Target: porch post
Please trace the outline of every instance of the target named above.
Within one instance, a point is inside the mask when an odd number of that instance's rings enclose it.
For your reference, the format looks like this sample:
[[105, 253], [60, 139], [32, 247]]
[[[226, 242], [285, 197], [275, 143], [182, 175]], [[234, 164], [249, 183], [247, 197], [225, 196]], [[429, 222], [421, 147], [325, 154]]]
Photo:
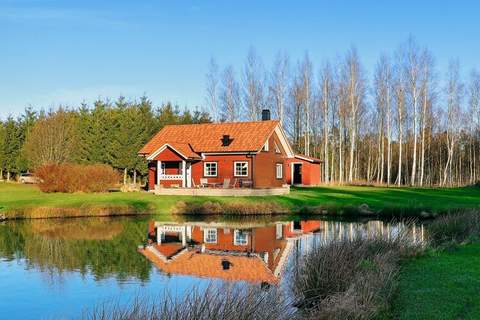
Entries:
[[160, 185], [160, 175], [162, 174], [161, 169], [161, 161], [157, 161], [157, 183], [155, 184]]
[[182, 160], [182, 173], [183, 177], [182, 182], [182, 187], [185, 188], [186, 186], [186, 176], [187, 178], [186, 169], [186, 164], [185, 160]]

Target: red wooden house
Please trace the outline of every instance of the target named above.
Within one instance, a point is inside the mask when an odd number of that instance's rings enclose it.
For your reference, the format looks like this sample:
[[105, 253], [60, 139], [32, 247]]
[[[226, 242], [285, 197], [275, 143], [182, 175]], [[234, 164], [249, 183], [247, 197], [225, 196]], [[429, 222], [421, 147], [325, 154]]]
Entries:
[[[295, 159], [295, 155], [284, 131], [278, 121], [269, 119], [269, 113], [264, 113], [264, 121], [175, 125], [168, 125], [161, 129], [138, 153], [147, 158], [149, 169], [148, 187], [150, 191], [160, 187], [179, 187], [188, 188], [202, 186], [242, 187], [265, 188], [277, 188], [294, 182], [286, 178], [290, 176], [291, 169], [286, 159]], [[318, 178], [313, 178], [304, 181], [314, 181], [316, 184], [320, 177], [318, 168]]]

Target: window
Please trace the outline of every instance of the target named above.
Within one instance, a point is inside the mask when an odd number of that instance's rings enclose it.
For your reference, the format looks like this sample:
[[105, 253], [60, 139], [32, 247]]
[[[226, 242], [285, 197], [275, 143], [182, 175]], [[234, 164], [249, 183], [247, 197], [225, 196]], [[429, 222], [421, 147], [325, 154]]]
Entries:
[[277, 144], [276, 142], [274, 143], [275, 153], [280, 154], [281, 153], [280, 149]]
[[204, 232], [204, 242], [207, 243], [217, 243], [217, 229], [209, 228], [211, 229], [205, 229]]
[[216, 177], [217, 175], [217, 162], [205, 162], [204, 165], [204, 176], [207, 177]]
[[262, 151], [268, 152], [269, 150], [269, 141], [267, 140], [262, 149]]
[[248, 163], [247, 161], [244, 161], [240, 162], [234, 162], [234, 176], [241, 177], [247, 177], [248, 175]]
[[248, 244], [248, 234], [246, 231], [240, 230], [235, 230], [234, 233], [234, 245], [244, 246]]
[[160, 174], [165, 174], [166, 172], [166, 164], [165, 162], [161, 162], [161, 167]]
[[283, 177], [283, 164], [279, 163], [277, 163], [276, 166], [276, 178], [278, 179], [282, 179]]

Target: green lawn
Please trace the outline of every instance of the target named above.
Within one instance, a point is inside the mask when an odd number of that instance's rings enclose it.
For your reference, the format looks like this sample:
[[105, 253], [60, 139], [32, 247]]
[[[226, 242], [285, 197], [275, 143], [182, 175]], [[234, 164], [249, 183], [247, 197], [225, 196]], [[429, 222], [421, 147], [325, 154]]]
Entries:
[[20, 185], [12, 183], [0, 183], [0, 212], [6, 212], [10, 210], [39, 207], [54, 208], [75, 208], [85, 206], [129, 206], [141, 210], [159, 214], [168, 214], [173, 206], [180, 200], [200, 202], [211, 200], [222, 202], [237, 201], [274, 201], [294, 211], [306, 206], [321, 206], [341, 208], [347, 206], [358, 206], [365, 203], [375, 210], [395, 208], [424, 208], [428, 210], [444, 210], [454, 208], [478, 208], [480, 204], [480, 188], [428, 189], [338, 186], [309, 188], [293, 188], [290, 194], [285, 196], [230, 198], [175, 196], [157, 196], [144, 192], [131, 193], [79, 194], [43, 193], [34, 185]]
[[398, 294], [394, 301], [392, 318], [397, 319], [480, 319], [480, 243], [462, 246], [452, 252], [431, 253], [427, 256], [408, 261], [403, 267], [399, 283]]

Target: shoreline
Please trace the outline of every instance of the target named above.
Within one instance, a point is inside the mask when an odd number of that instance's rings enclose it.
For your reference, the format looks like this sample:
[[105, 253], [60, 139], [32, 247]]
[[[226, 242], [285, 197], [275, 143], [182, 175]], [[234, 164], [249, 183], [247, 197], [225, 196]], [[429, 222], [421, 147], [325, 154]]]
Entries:
[[432, 189], [361, 187], [336, 187], [326, 186], [311, 188], [292, 188], [290, 195], [257, 197], [205, 197], [183, 196], [157, 196], [146, 192], [104, 193], [42, 193], [35, 185], [0, 184], [0, 220], [46, 218], [103, 217], [137, 215], [172, 215], [184, 216], [221, 215], [241, 216], [254, 215], [299, 215], [351, 217], [388, 218], [414, 218], [423, 219], [434, 218], [443, 214], [460, 210], [480, 208], [480, 188]]

